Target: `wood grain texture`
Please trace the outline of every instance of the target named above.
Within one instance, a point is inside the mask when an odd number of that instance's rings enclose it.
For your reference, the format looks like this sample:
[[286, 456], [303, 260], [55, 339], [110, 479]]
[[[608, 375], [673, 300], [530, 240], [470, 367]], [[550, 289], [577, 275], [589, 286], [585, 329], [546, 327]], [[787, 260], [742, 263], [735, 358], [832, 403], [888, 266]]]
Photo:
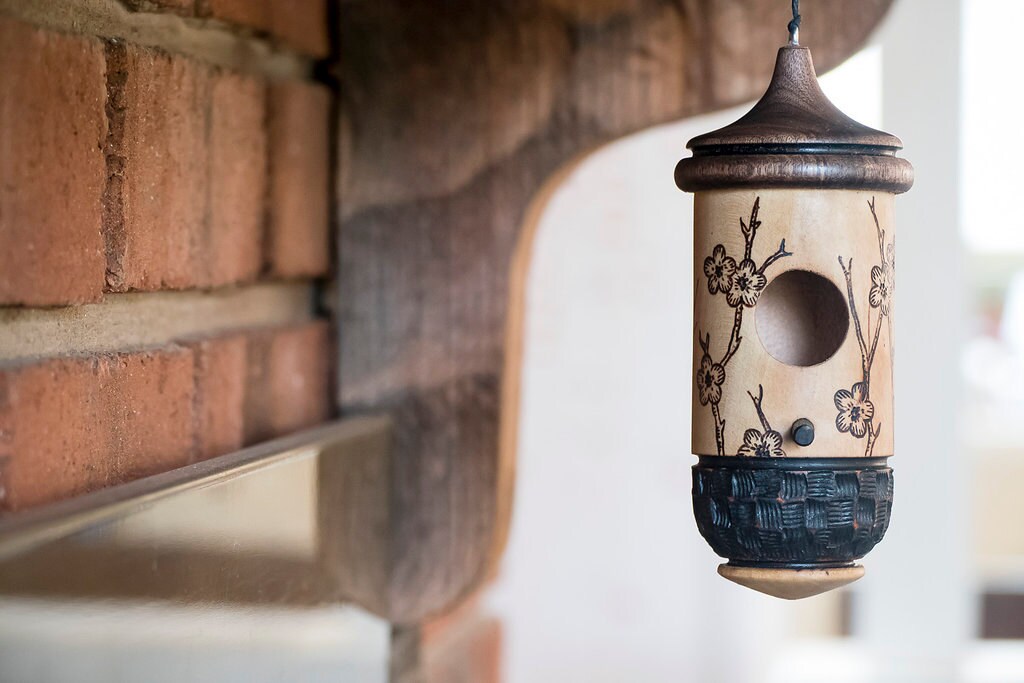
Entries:
[[844, 154], [765, 154], [761, 155], [724, 155], [686, 157], [677, 165], [675, 174], [677, 186], [688, 192], [721, 189], [750, 188], [855, 189], [902, 193], [909, 190], [913, 182], [913, 167], [906, 159], [891, 156]]
[[823, 92], [817, 80], [810, 49], [804, 46], [786, 46], [779, 49], [771, 82], [760, 100], [738, 120], [724, 127], [693, 138], [686, 146], [695, 151], [708, 151], [724, 146], [747, 145], [853, 145], [881, 148], [890, 152], [902, 148], [902, 141], [894, 135], [871, 128], [852, 119], [836, 107]]
[[900, 193], [909, 190], [913, 181], [913, 169], [908, 161], [894, 156], [903, 144], [896, 136], [870, 128], [851, 119], [828, 100], [818, 83], [809, 47], [787, 46], [779, 49], [774, 73], [765, 94], [743, 117], [725, 127], [696, 137], [687, 144], [694, 156], [680, 160], [676, 170], [677, 186], [686, 191], [747, 187], [788, 187], [873, 190]]
[[[751, 429], [764, 437], [770, 430], [781, 436], [781, 452], [768, 448], [764, 457], [817, 458], [892, 456], [894, 445], [892, 335], [893, 329], [894, 195], [856, 191], [764, 190], [732, 190], [698, 193], [695, 198], [694, 305], [694, 367], [692, 449], [698, 455], [750, 456]], [[823, 278], [810, 285], [836, 297], [816, 302], [802, 328], [800, 315], [782, 310], [786, 302], [765, 301], [775, 282], [792, 271], [815, 274]], [[809, 341], [807, 335], [820, 339], [835, 336], [839, 342], [823, 361], [789, 365], [768, 353], [771, 345], [792, 347]], [[790, 426], [799, 418], [807, 418], [816, 426], [813, 444], [798, 447], [790, 434]], [[754, 272], [747, 292], [738, 290], [744, 267]], [[755, 226], [748, 253], [742, 224]], [[857, 316], [855, 325], [848, 306], [851, 292]], [[717, 263], [726, 267], [721, 278], [714, 277]], [[854, 411], [855, 424], [845, 422]], [[841, 415], [844, 432], [836, 426]]]
[[[385, 409], [393, 415], [395, 432], [391, 464], [363, 483], [388, 500], [377, 537], [389, 564], [378, 595], [366, 597], [372, 608], [396, 622], [410, 624], [453, 606], [485, 577], [504, 546], [511, 504], [522, 304], [520, 288], [529, 264], [531, 226], [557, 173], [595, 147], [647, 127], [750, 100], [762, 93], [772, 72], [776, 49], [785, 41], [788, 6], [775, 0], [556, 0], [476, 1], [445, 5], [424, 0], [343, 1], [338, 12], [340, 48], [339, 254], [340, 404], [343, 413]], [[808, 2], [802, 34], [824, 70], [859, 48], [888, 7], [890, 0]]]

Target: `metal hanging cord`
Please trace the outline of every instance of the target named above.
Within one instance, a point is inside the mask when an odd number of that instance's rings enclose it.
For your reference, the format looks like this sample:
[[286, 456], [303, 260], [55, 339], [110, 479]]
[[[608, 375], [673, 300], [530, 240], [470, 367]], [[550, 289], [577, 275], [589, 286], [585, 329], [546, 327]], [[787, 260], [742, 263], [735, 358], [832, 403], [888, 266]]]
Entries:
[[799, 45], [799, 30], [801, 22], [801, 16], [799, 10], [799, 0], [792, 0], [792, 11], [793, 19], [788, 23], [789, 37], [789, 41], [790, 45]]

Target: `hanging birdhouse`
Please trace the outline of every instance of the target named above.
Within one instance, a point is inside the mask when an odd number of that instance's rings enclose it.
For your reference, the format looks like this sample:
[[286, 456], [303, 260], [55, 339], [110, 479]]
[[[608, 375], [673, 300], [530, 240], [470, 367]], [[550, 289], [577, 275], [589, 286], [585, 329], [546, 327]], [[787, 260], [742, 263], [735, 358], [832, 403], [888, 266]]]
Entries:
[[914, 176], [911, 164], [895, 155], [902, 145], [898, 137], [860, 125], [838, 110], [819, 89], [809, 50], [796, 44], [796, 29], [791, 25], [791, 43], [779, 50], [773, 78], [763, 98], [737, 122], [689, 141], [692, 156], [678, 163], [675, 180], [682, 190], [695, 193], [694, 212], [695, 285], [692, 450], [700, 458], [693, 470], [693, 503], [699, 530], [717, 554], [728, 560], [718, 571], [728, 579], [766, 593], [789, 599], [807, 597], [858, 579], [865, 570], [855, 563], [882, 539], [890, 519], [894, 482], [887, 458], [893, 455], [893, 355], [895, 266], [893, 197], [910, 189]]

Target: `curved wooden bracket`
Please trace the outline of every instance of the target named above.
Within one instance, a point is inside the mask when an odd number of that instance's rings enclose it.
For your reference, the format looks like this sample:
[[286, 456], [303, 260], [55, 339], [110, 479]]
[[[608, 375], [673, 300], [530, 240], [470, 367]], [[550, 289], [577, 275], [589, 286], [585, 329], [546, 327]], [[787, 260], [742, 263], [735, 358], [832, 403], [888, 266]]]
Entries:
[[[531, 214], [539, 214], [554, 174], [595, 147], [647, 127], [750, 100], [761, 93], [770, 77], [777, 48], [785, 42], [789, 6], [777, 0], [479, 0], [453, 4], [416, 0], [342, 1], [338, 13], [341, 53], [339, 292], [340, 359], [339, 402], [344, 414], [386, 409], [396, 425], [390, 461], [349, 475], [360, 495], [347, 496], [351, 524], [338, 533], [338, 554], [352, 566], [346, 589], [353, 600], [397, 623], [414, 623], [454, 605], [487, 578], [503, 548], [511, 509], [522, 314], [521, 286], [529, 263]], [[892, 0], [820, 0], [807, 6], [801, 34], [823, 71], [853, 53], [882, 18]]]

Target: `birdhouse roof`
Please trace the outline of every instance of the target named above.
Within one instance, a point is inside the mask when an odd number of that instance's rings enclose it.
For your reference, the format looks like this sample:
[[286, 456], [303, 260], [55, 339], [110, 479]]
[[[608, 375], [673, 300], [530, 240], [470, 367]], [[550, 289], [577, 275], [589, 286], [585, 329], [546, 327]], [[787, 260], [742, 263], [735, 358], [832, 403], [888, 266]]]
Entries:
[[827, 148], [830, 154], [854, 146], [870, 149], [850, 150], [859, 153], [893, 153], [902, 147], [902, 141], [894, 135], [868, 127], [852, 119], [836, 107], [821, 90], [814, 68], [810, 51], [807, 47], [787, 46], [779, 50], [773, 77], [765, 93], [747, 114], [725, 127], [696, 137], [689, 141], [687, 147], [697, 152], [723, 147], [750, 146], [770, 148], [795, 147], [791, 152], [799, 152], [801, 148]]
[[808, 47], [787, 46], [780, 49], [772, 79], [766, 92], [747, 114], [728, 126], [693, 138], [687, 145], [694, 156], [681, 160], [676, 169], [676, 184], [685, 191], [746, 187], [778, 187], [856, 189], [905, 192], [913, 185], [913, 168], [907, 160], [895, 156], [903, 144], [897, 136], [858, 123], [838, 109], [826, 96], [819, 86]]

